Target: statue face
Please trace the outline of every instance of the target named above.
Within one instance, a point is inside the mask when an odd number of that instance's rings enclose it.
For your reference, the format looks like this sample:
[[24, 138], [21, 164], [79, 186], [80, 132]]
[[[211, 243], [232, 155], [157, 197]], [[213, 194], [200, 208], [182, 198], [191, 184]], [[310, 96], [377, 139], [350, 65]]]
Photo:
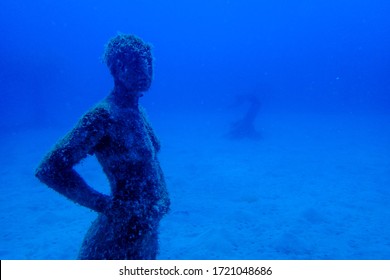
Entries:
[[141, 92], [146, 91], [150, 88], [153, 76], [152, 56], [148, 51], [143, 53], [134, 55], [134, 54], [130, 57], [126, 57], [126, 55], [120, 60], [116, 62], [113, 71], [111, 71], [115, 79], [128, 89], [131, 92]]
[[148, 90], [152, 81], [153, 72], [151, 46], [143, 41], [143, 40], [134, 35], [120, 34], [110, 40], [106, 46], [104, 56], [104, 60], [109, 68], [114, 78], [116, 85], [126, 89], [126, 92], [131, 93], [139, 93]]

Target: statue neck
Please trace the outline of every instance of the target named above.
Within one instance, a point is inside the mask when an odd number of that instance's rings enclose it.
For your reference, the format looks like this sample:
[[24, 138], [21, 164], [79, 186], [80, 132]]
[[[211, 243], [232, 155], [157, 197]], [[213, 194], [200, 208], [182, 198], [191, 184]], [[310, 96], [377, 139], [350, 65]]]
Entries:
[[122, 85], [116, 82], [114, 88], [109, 97], [110, 100], [116, 105], [123, 108], [137, 108], [139, 101], [139, 97], [143, 95], [141, 93], [136, 91], [132, 91], [126, 88]]

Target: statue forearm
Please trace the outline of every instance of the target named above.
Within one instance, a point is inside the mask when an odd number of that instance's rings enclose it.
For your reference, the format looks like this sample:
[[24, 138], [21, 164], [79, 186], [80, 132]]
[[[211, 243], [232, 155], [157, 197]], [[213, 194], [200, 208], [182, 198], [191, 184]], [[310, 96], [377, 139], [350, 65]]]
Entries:
[[109, 206], [110, 202], [110, 196], [98, 192], [87, 185], [87, 184], [81, 177], [74, 169], [57, 170], [53, 170], [49, 168], [44, 168], [41, 166], [36, 170], [36, 175], [40, 180], [51, 188], [73, 201], [81, 205], [100, 213], [104, 213]]

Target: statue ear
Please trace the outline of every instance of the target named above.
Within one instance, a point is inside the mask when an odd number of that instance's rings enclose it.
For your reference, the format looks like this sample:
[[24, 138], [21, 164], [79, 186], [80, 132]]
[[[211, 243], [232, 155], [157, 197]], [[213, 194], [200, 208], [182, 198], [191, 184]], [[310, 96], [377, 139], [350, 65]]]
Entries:
[[110, 71], [111, 73], [114, 77], [117, 76], [118, 72], [118, 69], [122, 69], [120, 68], [123, 67], [123, 63], [120, 61], [116, 61], [116, 62], [109, 66]]

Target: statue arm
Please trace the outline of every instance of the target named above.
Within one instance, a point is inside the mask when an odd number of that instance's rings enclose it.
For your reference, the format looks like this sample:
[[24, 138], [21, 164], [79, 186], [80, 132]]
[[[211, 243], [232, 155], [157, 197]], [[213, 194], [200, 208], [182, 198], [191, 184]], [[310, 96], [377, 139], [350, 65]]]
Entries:
[[95, 109], [83, 116], [73, 130], [66, 135], [46, 156], [36, 170], [36, 177], [51, 188], [73, 201], [81, 205], [89, 208], [97, 212], [104, 212], [109, 207], [110, 197], [99, 192], [90, 187], [74, 169], [73, 167], [89, 154], [94, 154], [94, 148], [105, 135], [105, 125], [107, 125], [107, 118], [108, 112], [102, 109], [99, 110]]

